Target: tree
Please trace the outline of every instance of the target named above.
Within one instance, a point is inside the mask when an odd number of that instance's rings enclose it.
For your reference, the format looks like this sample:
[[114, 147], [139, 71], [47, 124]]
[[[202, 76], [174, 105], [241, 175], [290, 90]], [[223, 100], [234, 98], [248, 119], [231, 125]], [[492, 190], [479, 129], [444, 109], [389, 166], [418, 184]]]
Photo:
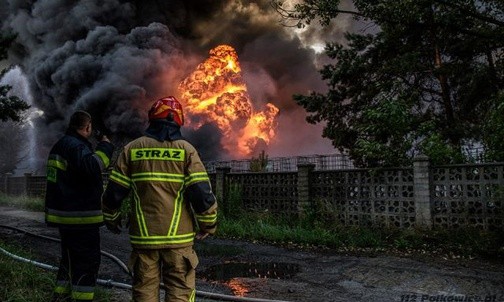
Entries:
[[[313, 92], [309, 95], [295, 95], [294, 99], [309, 113], [307, 121], [311, 123], [326, 122], [323, 135], [331, 140], [336, 148], [348, 152], [358, 166], [400, 165], [409, 164], [414, 156], [421, 153], [429, 156], [434, 163], [458, 163], [467, 160], [462, 148], [469, 142], [481, 142], [486, 118], [494, 106], [492, 102], [504, 87], [504, 24], [504, 3], [499, 0], [476, 1], [470, 0], [451, 1], [437, 0], [354, 0], [356, 11], [351, 13], [363, 22], [372, 22], [376, 29], [374, 33], [346, 33], [346, 41], [331, 42], [326, 45], [326, 54], [335, 62], [326, 66], [320, 71], [323, 79], [327, 81], [328, 89], [326, 93]], [[338, 10], [341, 1], [327, 0], [305, 0], [289, 11], [277, 6], [285, 17], [300, 21], [297, 26], [303, 26], [318, 17], [323, 26], [345, 11]]]
[[[22, 117], [21, 113], [31, 107], [17, 96], [9, 96], [8, 93], [12, 87], [8, 85], [0, 85], [0, 121], [6, 122], [10, 120], [13, 121], [20, 121]], [[7, 35], [0, 33], [0, 61], [7, 58], [7, 52], [9, 47], [15, 38], [15, 36]], [[0, 72], [0, 80], [7, 71], [6, 69]]]
[[[21, 123], [23, 119], [23, 112], [31, 107], [17, 96], [9, 96], [8, 94], [11, 89], [10, 85], [0, 85], [0, 167], [0, 174], [11, 173], [17, 168], [22, 159], [19, 155], [25, 146], [26, 139], [23, 139], [24, 132]], [[8, 48], [16, 37], [0, 33], [0, 61], [6, 59]], [[7, 70], [0, 71], [0, 79], [2, 79]]]
[[493, 103], [494, 108], [488, 113], [483, 129], [483, 139], [484, 145], [487, 150], [485, 156], [487, 160], [504, 162], [504, 93], [498, 95]]
[[266, 171], [268, 163], [268, 156], [263, 149], [260, 154], [259, 152], [258, 158], [252, 157], [252, 158], [250, 162], [250, 171], [253, 172], [262, 172]]

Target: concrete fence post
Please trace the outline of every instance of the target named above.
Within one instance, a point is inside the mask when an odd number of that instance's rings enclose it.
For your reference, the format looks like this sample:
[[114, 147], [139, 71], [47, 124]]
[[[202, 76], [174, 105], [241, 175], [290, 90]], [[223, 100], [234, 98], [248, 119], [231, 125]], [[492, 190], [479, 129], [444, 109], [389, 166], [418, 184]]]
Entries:
[[25, 179], [24, 184], [24, 188], [23, 195], [28, 196], [32, 195], [31, 194], [31, 179], [32, 173], [24, 173]]
[[421, 155], [414, 158], [413, 168], [414, 176], [414, 196], [416, 215], [416, 225], [421, 228], [426, 228], [428, 229], [432, 227], [432, 217], [431, 208], [430, 189], [431, 185], [430, 168], [430, 164], [429, 159], [426, 155]]
[[215, 195], [217, 199], [218, 203], [219, 202], [225, 203], [224, 202], [226, 195], [226, 174], [230, 173], [231, 169], [230, 167], [217, 167], [216, 170], [216, 186], [214, 189]]
[[26, 173], [24, 174], [25, 178], [24, 185], [24, 189], [23, 194], [27, 196], [30, 196], [31, 194], [31, 181], [32, 173]]
[[297, 184], [298, 196], [298, 205], [297, 205], [299, 217], [303, 217], [306, 213], [310, 206], [310, 173], [314, 170], [315, 166], [314, 164], [298, 164], [298, 180]]
[[8, 194], [12, 193], [10, 191], [9, 181], [9, 178], [12, 177], [12, 173], [5, 173], [4, 178], [4, 193], [8, 195]]

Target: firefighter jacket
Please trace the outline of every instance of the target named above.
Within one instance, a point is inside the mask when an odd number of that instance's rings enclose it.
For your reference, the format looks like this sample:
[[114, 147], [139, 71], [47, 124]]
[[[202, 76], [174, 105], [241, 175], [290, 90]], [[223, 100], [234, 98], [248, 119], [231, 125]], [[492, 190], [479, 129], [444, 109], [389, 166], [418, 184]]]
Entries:
[[[105, 220], [113, 221], [117, 219], [122, 200], [130, 194], [131, 209], [130, 216], [130, 242], [134, 248], [149, 249], [176, 248], [192, 245], [197, 227], [201, 231], [213, 234], [216, 228], [217, 214], [217, 202], [211, 188], [210, 182], [204, 166], [195, 148], [188, 142], [180, 137], [173, 140], [166, 140], [149, 136], [143, 136], [126, 145], [120, 155], [115, 166], [110, 175], [108, 184], [102, 200], [104, 216]], [[166, 126], [164, 132], [168, 135]]]
[[103, 190], [102, 172], [108, 165], [113, 152], [113, 145], [108, 142], [99, 142], [95, 152], [93, 152], [91, 142], [74, 131], [68, 131], [53, 147], [50, 152], [47, 164], [47, 183], [45, 199], [45, 222], [50, 226], [73, 228], [79, 228], [93, 226], [99, 226], [103, 224], [103, 216], [101, 210], [101, 197]]

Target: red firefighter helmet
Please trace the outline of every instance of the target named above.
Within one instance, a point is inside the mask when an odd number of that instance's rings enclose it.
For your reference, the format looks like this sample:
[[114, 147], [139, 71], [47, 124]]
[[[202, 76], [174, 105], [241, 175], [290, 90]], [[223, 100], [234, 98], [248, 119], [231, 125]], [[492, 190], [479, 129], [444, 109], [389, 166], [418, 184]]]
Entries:
[[159, 99], [154, 103], [149, 111], [148, 115], [150, 120], [173, 120], [177, 125], [181, 126], [184, 124], [184, 120], [182, 106], [176, 98], [172, 96], [170, 96], [163, 98]]

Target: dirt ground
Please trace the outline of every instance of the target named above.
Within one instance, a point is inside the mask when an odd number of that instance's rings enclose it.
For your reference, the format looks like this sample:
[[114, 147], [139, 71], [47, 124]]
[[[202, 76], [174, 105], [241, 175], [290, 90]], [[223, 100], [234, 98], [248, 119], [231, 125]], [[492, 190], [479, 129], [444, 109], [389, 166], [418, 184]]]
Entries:
[[[390, 302], [397, 301], [504, 301], [504, 265], [501, 261], [477, 259], [445, 259], [426, 255], [405, 257], [383, 254], [368, 256], [361, 256], [338, 253], [330, 250], [320, 251], [308, 251], [226, 239], [209, 238], [198, 242], [195, 247], [201, 261], [197, 270], [197, 301], [218, 301], [203, 297], [205, 293], [210, 293], [263, 300], [316, 302], [353, 301]], [[0, 239], [9, 242], [17, 242], [30, 249], [37, 259], [32, 259], [56, 266], [59, 260], [59, 244], [0, 226]], [[8, 207], [0, 207], [0, 225], [15, 227], [37, 234], [58, 238], [57, 230], [45, 226], [42, 213], [29, 212]], [[126, 263], [131, 249], [125, 232], [115, 236], [102, 227], [102, 250], [112, 254]], [[99, 278], [129, 284], [130, 278], [115, 262], [103, 256]], [[113, 301], [129, 301], [130, 294], [128, 290], [114, 289]]]

